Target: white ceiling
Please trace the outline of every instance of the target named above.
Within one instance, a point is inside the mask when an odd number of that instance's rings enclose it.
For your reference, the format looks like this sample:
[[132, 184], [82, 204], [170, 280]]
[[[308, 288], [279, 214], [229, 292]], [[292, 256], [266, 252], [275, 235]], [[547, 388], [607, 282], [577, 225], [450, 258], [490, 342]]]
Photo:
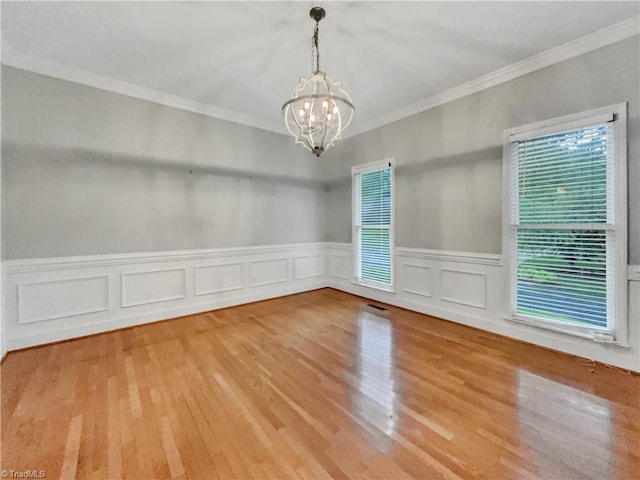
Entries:
[[313, 25], [307, 11], [318, 4], [327, 8], [327, 18], [320, 23], [321, 67], [335, 80], [340, 80], [357, 105], [353, 128], [448, 89], [551, 48], [639, 14], [639, 2], [315, 2], [2, 2], [2, 43], [14, 53], [46, 60], [246, 115], [276, 126], [280, 120], [280, 109], [298, 79], [311, 71], [310, 41]]

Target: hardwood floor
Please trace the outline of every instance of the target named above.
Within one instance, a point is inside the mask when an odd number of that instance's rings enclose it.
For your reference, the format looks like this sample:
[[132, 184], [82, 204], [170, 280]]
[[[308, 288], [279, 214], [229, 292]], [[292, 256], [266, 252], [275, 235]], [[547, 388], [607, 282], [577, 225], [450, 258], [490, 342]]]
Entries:
[[579, 479], [638, 478], [640, 470], [640, 378], [603, 366], [589, 366], [579, 359], [393, 307], [384, 314], [366, 306], [365, 299], [326, 289], [55, 344], [9, 354], [2, 366], [2, 470], [45, 472], [47, 478], [368, 478], [377, 479], [430, 478], [512, 478]]

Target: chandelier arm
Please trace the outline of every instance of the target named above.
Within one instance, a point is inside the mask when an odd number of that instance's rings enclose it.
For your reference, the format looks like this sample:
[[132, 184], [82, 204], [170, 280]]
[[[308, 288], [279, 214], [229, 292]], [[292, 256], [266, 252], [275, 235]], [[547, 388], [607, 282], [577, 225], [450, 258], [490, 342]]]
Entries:
[[321, 139], [320, 141], [320, 145], [324, 145], [326, 135], [327, 127], [326, 122], [323, 126]]
[[291, 108], [291, 112], [290, 113], [293, 120], [295, 122], [301, 133], [303, 132], [305, 127], [304, 123], [300, 123], [297, 118], [294, 111], [293, 112], [293, 108]]
[[296, 144], [300, 144], [306, 149], [310, 151], [313, 149], [309, 146], [302, 127], [297, 121], [294, 116], [294, 121], [298, 128], [298, 132], [297, 133], [293, 131], [289, 123], [286, 123], [287, 130], [296, 138]]
[[301, 133], [301, 137], [304, 141], [304, 142], [308, 147], [310, 151], [313, 149], [312, 134], [312, 132], [307, 129], [307, 130], [302, 129]]

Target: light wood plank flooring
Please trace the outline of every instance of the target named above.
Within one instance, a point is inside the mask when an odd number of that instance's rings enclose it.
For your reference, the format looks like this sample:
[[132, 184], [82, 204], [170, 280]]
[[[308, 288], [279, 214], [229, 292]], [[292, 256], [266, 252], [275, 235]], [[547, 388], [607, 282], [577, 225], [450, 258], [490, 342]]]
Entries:
[[368, 308], [365, 299], [326, 289], [55, 344], [9, 354], [2, 366], [2, 468], [6, 471], [44, 470], [47, 478], [256, 478], [369, 478], [373, 479], [438, 478], [514, 478], [577, 479], [638, 478], [640, 470], [640, 378], [603, 366], [589, 366], [579, 359], [394, 307], [382, 314]]

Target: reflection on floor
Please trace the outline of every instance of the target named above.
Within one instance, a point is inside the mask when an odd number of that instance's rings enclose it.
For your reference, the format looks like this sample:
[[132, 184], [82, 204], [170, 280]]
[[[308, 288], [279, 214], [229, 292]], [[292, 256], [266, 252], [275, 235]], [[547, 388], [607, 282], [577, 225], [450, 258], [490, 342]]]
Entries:
[[528, 447], [531, 458], [535, 459], [540, 475], [546, 478], [572, 478], [579, 472], [578, 478], [585, 475], [591, 478], [610, 478], [613, 472], [613, 428], [609, 402], [601, 398], [526, 371], [522, 370], [518, 372], [518, 416], [521, 438]]
[[394, 346], [392, 325], [389, 319], [367, 312], [362, 312], [358, 319], [358, 344], [356, 364], [356, 375], [350, 379], [350, 390], [354, 417], [358, 420], [369, 435], [370, 440], [382, 451], [387, 452], [391, 445], [390, 436], [394, 431], [398, 418], [398, 404], [396, 392], [394, 357], [393, 352]]

